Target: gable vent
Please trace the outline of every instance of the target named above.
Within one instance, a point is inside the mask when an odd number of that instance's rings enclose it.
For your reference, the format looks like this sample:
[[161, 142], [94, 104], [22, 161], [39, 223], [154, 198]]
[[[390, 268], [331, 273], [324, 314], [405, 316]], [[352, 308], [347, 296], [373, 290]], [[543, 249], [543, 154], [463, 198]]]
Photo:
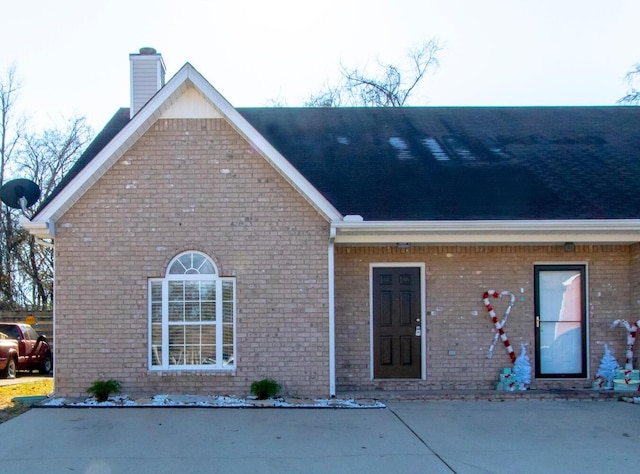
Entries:
[[155, 94], [165, 83], [165, 66], [161, 55], [154, 48], [144, 47], [139, 50], [139, 53], [130, 54], [130, 66], [131, 94], [130, 116], [133, 117]]

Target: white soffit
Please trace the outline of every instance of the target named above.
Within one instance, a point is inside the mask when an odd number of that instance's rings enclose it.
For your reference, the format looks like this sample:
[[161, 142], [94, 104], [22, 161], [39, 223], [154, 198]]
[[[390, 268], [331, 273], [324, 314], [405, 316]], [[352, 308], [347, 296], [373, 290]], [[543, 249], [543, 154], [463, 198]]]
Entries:
[[160, 115], [160, 119], [200, 119], [223, 118], [219, 111], [200, 93], [193, 87], [189, 87], [172, 105]]
[[580, 243], [625, 244], [640, 242], [640, 219], [617, 219], [613, 220], [509, 221], [418, 221], [396, 222], [391, 221], [337, 222], [332, 223], [332, 228], [335, 232], [335, 244], [369, 245], [406, 243], [421, 244], [480, 244], [484, 245], [497, 244], [552, 244], [568, 242]]
[[49, 227], [46, 222], [41, 222], [35, 223], [23, 216], [20, 216], [19, 221], [21, 226], [25, 229], [31, 234], [37, 238], [44, 239], [51, 238]]

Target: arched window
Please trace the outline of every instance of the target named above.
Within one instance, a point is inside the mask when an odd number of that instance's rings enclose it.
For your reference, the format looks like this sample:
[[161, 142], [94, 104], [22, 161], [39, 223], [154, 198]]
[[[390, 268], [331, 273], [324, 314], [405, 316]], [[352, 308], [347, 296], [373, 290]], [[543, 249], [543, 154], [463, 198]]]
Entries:
[[168, 265], [164, 278], [154, 278], [149, 280], [149, 365], [152, 370], [180, 370], [235, 369], [235, 278], [220, 277], [215, 264], [207, 255], [192, 250], [176, 256]]
[[188, 252], [179, 255], [172, 260], [168, 267], [167, 276], [172, 275], [217, 275], [217, 270], [212, 260], [204, 254], [197, 252]]

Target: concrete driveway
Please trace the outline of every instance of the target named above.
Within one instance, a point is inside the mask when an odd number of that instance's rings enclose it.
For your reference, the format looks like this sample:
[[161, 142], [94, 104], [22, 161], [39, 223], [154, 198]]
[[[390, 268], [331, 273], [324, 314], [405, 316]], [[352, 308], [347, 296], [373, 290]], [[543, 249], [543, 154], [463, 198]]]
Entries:
[[640, 406], [622, 402], [560, 401], [487, 402], [481, 401], [412, 401], [388, 403], [387, 409], [215, 408], [37, 408], [0, 425], [0, 472], [47, 473], [218, 473], [390, 473], [534, 473], [637, 472], [640, 431]]

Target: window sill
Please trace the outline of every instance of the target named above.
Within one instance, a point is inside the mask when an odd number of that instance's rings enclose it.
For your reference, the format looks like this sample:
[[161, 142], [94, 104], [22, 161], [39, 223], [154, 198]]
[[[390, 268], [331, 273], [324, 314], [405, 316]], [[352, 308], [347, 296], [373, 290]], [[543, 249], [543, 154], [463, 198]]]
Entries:
[[147, 373], [154, 376], [189, 376], [193, 375], [200, 376], [236, 376], [236, 369], [188, 369], [181, 368], [177, 369], [149, 369]]

